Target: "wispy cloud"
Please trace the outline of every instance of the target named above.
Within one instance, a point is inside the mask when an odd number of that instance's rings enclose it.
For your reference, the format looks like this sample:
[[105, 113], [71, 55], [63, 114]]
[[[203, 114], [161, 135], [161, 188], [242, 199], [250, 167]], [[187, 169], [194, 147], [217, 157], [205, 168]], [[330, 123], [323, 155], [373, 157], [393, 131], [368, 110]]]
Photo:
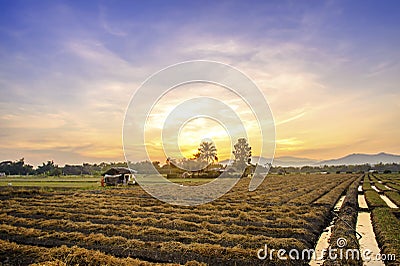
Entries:
[[122, 29], [121, 30], [121, 25], [115, 26], [109, 21], [107, 13], [107, 8], [104, 6], [100, 5], [99, 8], [99, 19], [100, 23], [105, 31], [110, 34], [116, 36], [123, 37], [128, 36], [128, 33]]
[[279, 121], [278, 121], [274, 124], [277, 126], [287, 123], [288, 123], [295, 120], [300, 118], [304, 116], [306, 113], [307, 112], [303, 112], [301, 113], [286, 119]]

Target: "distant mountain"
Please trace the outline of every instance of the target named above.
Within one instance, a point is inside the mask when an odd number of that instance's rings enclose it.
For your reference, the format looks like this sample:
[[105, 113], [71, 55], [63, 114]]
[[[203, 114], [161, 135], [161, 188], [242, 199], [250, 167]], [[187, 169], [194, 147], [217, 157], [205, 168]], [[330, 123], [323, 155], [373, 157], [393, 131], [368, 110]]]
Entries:
[[[377, 154], [358, 154], [354, 153], [337, 159], [333, 159], [320, 161], [311, 159], [288, 156], [277, 157], [273, 159], [272, 165], [275, 166], [289, 167], [290, 166], [297, 167], [308, 166], [331, 165], [348, 165], [365, 164], [367, 163], [373, 165], [380, 163], [400, 163], [400, 155], [389, 154], [382, 152]], [[254, 164], [258, 162], [261, 165], [266, 165], [271, 160], [263, 157], [256, 156], [252, 156], [252, 163]], [[230, 164], [230, 160], [225, 160], [218, 163], [225, 165]]]
[[308, 165], [313, 165], [319, 162], [316, 160], [305, 158], [301, 158], [289, 156], [283, 156], [281, 157], [274, 158], [273, 165], [274, 166], [278, 166], [287, 167], [292, 166], [296, 167], [300, 167]]
[[373, 165], [377, 164], [381, 162], [385, 164], [386, 163], [400, 163], [400, 155], [389, 154], [383, 152], [376, 154], [358, 154], [356, 153], [345, 156], [341, 158], [321, 161], [315, 164], [318, 165], [348, 165], [365, 164], [367, 163]]

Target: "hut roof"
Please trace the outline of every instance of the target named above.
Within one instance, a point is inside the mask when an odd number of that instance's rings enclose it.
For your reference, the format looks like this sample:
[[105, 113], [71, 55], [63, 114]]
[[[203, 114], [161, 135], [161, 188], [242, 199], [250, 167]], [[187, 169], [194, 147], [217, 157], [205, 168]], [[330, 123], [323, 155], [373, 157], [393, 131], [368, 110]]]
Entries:
[[129, 168], [121, 167], [114, 167], [112, 168], [111, 168], [102, 174], [103, 176], [107, 174], [107, 175], [111, 175], [126, 174], [133, 174], [138, 172], [134, 170]]

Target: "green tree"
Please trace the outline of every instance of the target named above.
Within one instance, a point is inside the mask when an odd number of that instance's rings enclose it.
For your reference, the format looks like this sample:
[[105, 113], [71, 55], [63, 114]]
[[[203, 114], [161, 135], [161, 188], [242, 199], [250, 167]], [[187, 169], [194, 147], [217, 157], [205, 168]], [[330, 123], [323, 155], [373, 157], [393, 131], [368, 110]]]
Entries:
[[212, 142], [204, 141], [202, 141], [198, 150], [198, 154], [194, 155], [196, 156], [201, 160], [207, 162], [207, 165], [214, 162], [214, 161], [218, 161], [217, 152], [217, 150], [215, 146]]
[[8, 175], [25, 175], [32, 174], [33, 172], [33, 166], [26, 164], [25, 165], [24, 158], [21, 158], [21, 159], [14, 162], [10, 161], [5, 161], [0, 163], [0, 172], [3, 172], [7, 174]]
[[160, 172], [161, 167], [160, 164], [162, 162], [158, 161], [153, 161], [152, 164], [154, 168], [155, 168], [157, 172]]
[[235, 157], [234, 166], [235, 167], [241, 169], [243, 169], [250, 163], [251, 159], [251, 148], [245, 138], [240, 138], [236, 144], [234, 145], [234, 149], [233, 153]]
[[59, 167], [52, 161], [47, 161], [47, 164], [43, 163], [42, 166], [38, 166], [37, 171], [36, 169], [36, 174], [41, 174], [45, 175], [58, 176], [62, 173]]

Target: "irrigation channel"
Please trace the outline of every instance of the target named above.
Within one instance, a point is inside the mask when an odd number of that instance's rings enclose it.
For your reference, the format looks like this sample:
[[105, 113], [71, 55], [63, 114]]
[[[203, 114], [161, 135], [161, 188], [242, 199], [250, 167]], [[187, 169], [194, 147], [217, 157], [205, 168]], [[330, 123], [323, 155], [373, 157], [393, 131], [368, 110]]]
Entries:
[[[356, 230], [362, 237], [359, 239], [360, 253], [361, 255], [367, 249], [370, 251], [369, 258], [375, 258], [376, 254], [381, 254], [372, 225], [370, 209], [365, 198], [362, 184], [358, 186], [358, 212]], [[322, 252], [322, 250], [328, 250], [329, 246], [329, 240], [332, 234], [332, 230], [338, 217], [334, 216], [330, 223], [323, 231], [318, 240], [315, 250], [318, 257]], [[375, 190], [390, 208], [398, 208], [398, 206], [394, 203], [377, 188], [373, 185], [370, 187]], [[364, 260], [362, 265], [369, 266], [383, 266], [386, 264], [382, 261], [372, 259], [370, 260]], [[341, 197], [334, 206], [334, 212], [338, 213], [345, 199], [345, 195]], [[313, 259], [308, 263], [311, 266], [323, 265], [325, 260], [317, 260]]]
[[[336, 215], [331, 221], [328, 226], [324, 229], [321, 235], [318, 240], [317, 244], [315, 248], [315, 251], [318, 257], [321, 255], [323, 250], [327, 250], [329, 246], [329, 240], [332, 233], [332, 229], [336, 220]], [[345, 196], [341, 196], [339, 200], [336, 203], [334, 207], [334, 212], [338, 213], [345, 199]], [[324, 263], [324, 260], [318, 260], [312, 259], [309, 264], [310, 265], [312, 266], [321, 265]]]
[[[356, 231], [363, 237], [359, 239], [360, 250], [360, 254], [363, 254], [366, 249], [370, 250], [370, 258], [375, 258], [377, 254], [381, 253], [379, 248], [373, 228], [371, 219], [371, 215], [370, 211], [364, 211], [369, 209], [365, 199], [365, 195], [358, 195], [360, 210], [358, 213]], [[367, 261], [363, 260], [363, 265], [370, 266], [374, 265], [378, 266], [380, 265], [384, 266], [385, 265], [383, 261], [377, 261], [373, 260]]]
[[399, 207], [394, 203], [385, 195], [378, 189], [373, 185], [371, 185], [371, 189], [372, 188], [377, 192], [378, 192], [381, 199], [391, 208], [397, 209]]
[[[371, 220], [371, 213], [368, 208], [368, 206], [363, 193], [362, 186], [360, 186], [359, 191], [362, 195], [358, 195], [359, 205], [360, 210], [358, 214], [357, 225], [356, 230], [363, 236], [359, 241], [361, 254], [364, 250], [368, 249], [372, 252], [370, 258], [374, 258], [376, 255], [381, 253], [377, 243]], [[377, 192], [382, 200], [391, 208], [398, 208], [398, 206], [394, 203], [386, 196], [374, 185], [371, 184], [371, 188]], [[383, 261], [371, 260], [369, 261], [364, 261], [362, 265], [385, 265]], [[382, 181], [378, 181], [378, 182], [382, 184]], [[360, 191], [360, 187], [361, 187], [361, 191]]]
[[390, 187], [386, 185], [384, 185], [385, 188], [392, 191], [394, 190]]

